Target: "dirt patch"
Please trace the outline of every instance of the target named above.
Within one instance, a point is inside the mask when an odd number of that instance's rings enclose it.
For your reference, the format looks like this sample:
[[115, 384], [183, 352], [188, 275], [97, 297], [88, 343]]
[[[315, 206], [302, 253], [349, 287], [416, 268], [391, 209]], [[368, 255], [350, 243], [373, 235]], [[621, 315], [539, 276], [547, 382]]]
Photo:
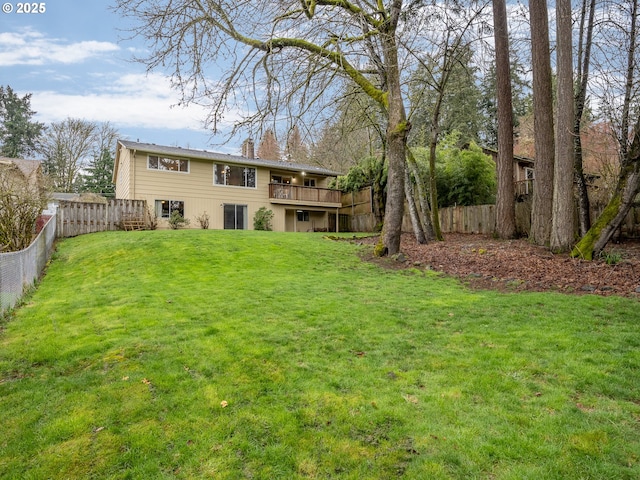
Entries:
[[[401, 254], [393, 258], [375, 259], [371, 253], [366, 255], [367, 259], [378, 263], [388, 268], [419, 268], [435, 270], [460, 279], [473, 288], [507, 291], [555, 291], [572, 294], [586, 294], [613, 295], [640, 298], [640, 241], [627, 241], [608, 245], [607, 251], [615, 264], [609, 264], [602, 258], [591, 262], [550, 253], [547, 249], [530, 244], [526, 239], [508, 240], [499, 240], [486, 235], [447, 234], [444, 242], [432, 242], [426, 245], [419, 245], [412, 234], [403, 234], [401, 242]], [[371, 245], [377, 243], [377, 237], [358, 240]]]

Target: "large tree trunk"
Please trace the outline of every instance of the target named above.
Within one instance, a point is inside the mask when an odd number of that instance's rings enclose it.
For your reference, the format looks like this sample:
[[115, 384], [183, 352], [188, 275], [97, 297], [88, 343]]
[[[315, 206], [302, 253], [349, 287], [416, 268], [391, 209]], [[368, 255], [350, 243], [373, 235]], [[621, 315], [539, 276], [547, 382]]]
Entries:
[[506, 239], [515, 237], [516, 232], [515, 211], [515, 200], [513, 164], [513, 114], [509, 54], [508, 26], [505, 0], [493, 0], [493, 14], [496, 55], [497, 118], [498, 122], [497, 186], [496, 207], [496, 233], [498, 237]]
[[[404, 188], [404, 181], [406, 136], [408, 131], [406, 121], [395, 120], [389, 124], [388, 141], [388, 167], [387, 198], [385, 210], [385, 218], [382, 235], [383, 251], [377, 250], [377, 255], [392, 255], [399, 253], [401, 237], [405, 195]], [[395, 110], [401, 110], [404, 115], [404, 108], [402, 104]], [[399, 111], [393, 117], [402, 116]], [[390, 111], [390, 120], [392, 115]]]
[[552, 213], [554, 159], [554, 140], [552, 86], [550, 59], [549, 34], [547, 6], [546, 2], [535, 0], [529, 0], [532, 46], [533, 88], [534, 130], [535, 160], [535, 174], [530, 237], [530, 241], [538, 245], [548, 245], [550, 240]]
[[405, 196], [404, 187], [406, 142], [410, 126], [407, 121], [402, 95], [400, 81], [400, 72], [395, 35], [399, 16], [401, 12], [402, 2], [397, 0], [391, 8], [391, 17], [382, 36], [387, 87], [387, 108], [388, 122], [386, 135], [388, 166], [387, 197], [384, 226], [381, 237], [382, 245], [378, 245], [375, 252], [378, 256], [399, 254], [401, 238]]
[[573, 193], [574, 163], [574, 140], [573, 136], [574, 122], [574, 100], [573, 77], [571, 0], [556, 0], [557, 31], [557, 77], [558, 85], [557, 104], [556, 157], [554, 175], [553, 211], [550, 246], [553, 251], [560, 252], [568, 252], [572, 247], [574, 240], [574, 197]]
[[619, 180], [613, 196], [603, 211], [587, 233], [574, 248], [571, 254], [574, 257], [579, 257], [590, 260], [599, 255], [619, 227], [633, 205], [635, 198], [640, 192], [640, 117], [634, 127], [634, 137], [621, 171]]

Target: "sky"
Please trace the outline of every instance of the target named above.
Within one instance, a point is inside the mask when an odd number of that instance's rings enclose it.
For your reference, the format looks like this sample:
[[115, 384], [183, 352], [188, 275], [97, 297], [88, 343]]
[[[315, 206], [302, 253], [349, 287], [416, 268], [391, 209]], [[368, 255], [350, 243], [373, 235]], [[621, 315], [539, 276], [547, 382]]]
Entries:
[[168, 77], [161, 72], [147, 73], [144, 65], [133, 61], [134, 54], [143, 54], [145, 47], [141, 39], [128, 40], [127, 24], [111, 10], [112, 0], [52, 0], [36, 3], [38, 12], [24, 13], [25, 6], [33, 6], [35, 2], [25, 3], [2, 0], [2, 11], [0, 15], [0, 85], [9, 86], [21, 96], [31, 93], [31, 108], [37, 112], [33, 119], [47, 124], [61, 121], [69, 117], [98, 122], [108, 122], [118, 130], [122, 139], [188, 148], [213, 149], [225, 153], [236, 154], [240, 152], [240, 138], [221, 146], [226, 137], [222, 135], [214, 137], [202, 126], [206, 112], [199, 106], [178, 107], [179, 93], [171, 88]]

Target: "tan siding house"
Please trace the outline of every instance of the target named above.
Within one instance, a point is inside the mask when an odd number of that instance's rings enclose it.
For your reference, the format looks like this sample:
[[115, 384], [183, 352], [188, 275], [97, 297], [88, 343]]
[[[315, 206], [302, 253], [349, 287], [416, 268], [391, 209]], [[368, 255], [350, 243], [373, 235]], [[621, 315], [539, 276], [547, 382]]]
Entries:
[[197, 217], [206, 213], [210, 219], [210, 229], [252, 229], [255, 212], [263, 206], [274, 212], [272, 229], [276, 231], [336, 231], [336, 216], [341, 205], [341, 192], [327, 189], [329, 181], [340, 173], [313, 166], [253, 158], [252, 148], [246, 149], [246, 156], [235, 156], [200, 150], [187, 149], [119, 140], [113, 173], [117, 199], [145, 199], [149, 207], [157, 215], [160, 227], [165, 227], [172, 211], [177, 210], [189, 220], [191, 228], [199, 228]]

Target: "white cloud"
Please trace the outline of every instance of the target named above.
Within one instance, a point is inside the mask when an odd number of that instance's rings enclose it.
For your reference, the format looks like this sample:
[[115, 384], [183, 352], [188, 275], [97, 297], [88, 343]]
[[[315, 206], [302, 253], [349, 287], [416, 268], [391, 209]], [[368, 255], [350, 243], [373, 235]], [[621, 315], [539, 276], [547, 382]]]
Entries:
[[66, 43], [59, 39], [49, 38], [38, 32], [28, 29], [17, 32], [0, 33], [0, 67], [7, 67], [20, 65], [75, 64], [107, 53], [111, 53], [121, 50], [119, 46], [113, 42], [85, 41]]
[[[110, 82], [108, 78], [100, 78], [100, 86], [95, 86], [92, 91], [76, 94], [68, 94], [51, 91], [33, 91], [30, 105], [37, 113], [37, 120], [47, 123], [63, 120], [68, 117], [84, 119], [99, 122], [109, 122], [119, 127], [152, 128], [161, 129], [205, 131], [203, 124], [208, 112], [206, 108], [196, 105], [185, 107], [177, 106], [179, 99], [178, 93], [171, 89], [169, 78], [157, 74], [125, 74]], [[239, 119], [239, 115], [232, 113], [226, 120], [228, 122]]]

